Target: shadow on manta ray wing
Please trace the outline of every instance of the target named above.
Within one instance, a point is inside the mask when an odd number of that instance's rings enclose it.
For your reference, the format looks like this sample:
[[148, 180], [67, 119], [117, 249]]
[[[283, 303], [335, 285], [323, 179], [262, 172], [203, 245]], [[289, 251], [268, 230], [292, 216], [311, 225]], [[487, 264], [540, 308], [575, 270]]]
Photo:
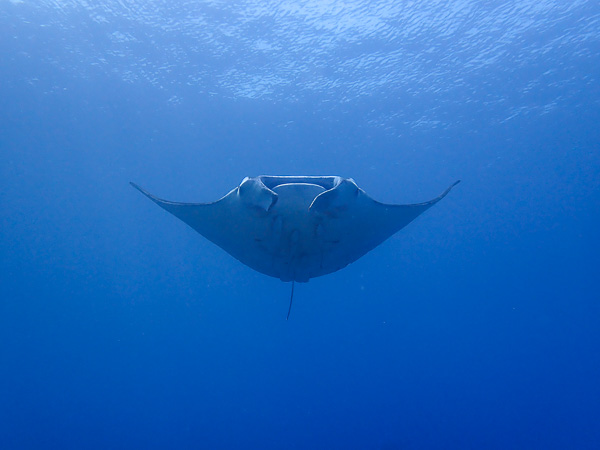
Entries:
[[306, 282], [310, 279], [338, 271], [361, 257], [379, 245], [447, 195], [460, 181], [456, 181], [439, 196], [427, 202], [403, 205], [386, 204], [375, 201], [356, 185], [353, 179], [336, 176], [263, 176], [252, 178], [246, 177], [241, 184], [219, 200], [212, 203], [178, 203], [157, 198], [136, 184], [130, 184], [160, 206], [186, 223], [203, 236], [252, 269], [267, 275], [293, 282], [287, 319], [291, 313], [295, 282]]

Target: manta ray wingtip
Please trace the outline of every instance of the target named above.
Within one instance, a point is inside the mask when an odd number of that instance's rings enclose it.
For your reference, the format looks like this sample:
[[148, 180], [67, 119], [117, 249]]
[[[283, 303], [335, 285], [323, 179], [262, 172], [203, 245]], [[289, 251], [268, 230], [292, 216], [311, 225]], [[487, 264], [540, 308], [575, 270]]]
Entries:
[[136, 189], [142, 192], [144, 192], [144, 191], [140, 186], [135, 183], [131, 181], [130, 180], [129, 184]]
[[159, 204], [161, 204], [162, 200], [148, 192], [140, 186], [135, 183], [130, 181], [129, 184], [134, 188], [153, 201]]
[[446, 196], [453, 188], [461, 182], [461, 180], [457, 180], [452, 184], [439, 196], [435, 199], [436, 202], [440, 200]]

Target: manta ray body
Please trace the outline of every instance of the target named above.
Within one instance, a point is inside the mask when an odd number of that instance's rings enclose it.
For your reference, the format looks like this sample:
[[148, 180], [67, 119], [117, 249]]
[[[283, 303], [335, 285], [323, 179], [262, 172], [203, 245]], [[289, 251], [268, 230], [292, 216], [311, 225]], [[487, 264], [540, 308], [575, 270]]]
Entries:
[[382, 243], [448, 194], [457, 181], [437, 197], [427, 202], [403, 205], [386, 204], [375, 201], [356, 185], [353, 179], [336, 176], [259, 176], [244, 179], [241, 184], [219, 200], [212, 203], [181, 203], [164, 200], [156, 197], [135, 184], [131, 184], [158, 205], [183, 221], [206, 238], [249, 267], [261, 273], [287, 281], [307, 282], [311, 278], [322, 276], [339, 270], [358, 259]]

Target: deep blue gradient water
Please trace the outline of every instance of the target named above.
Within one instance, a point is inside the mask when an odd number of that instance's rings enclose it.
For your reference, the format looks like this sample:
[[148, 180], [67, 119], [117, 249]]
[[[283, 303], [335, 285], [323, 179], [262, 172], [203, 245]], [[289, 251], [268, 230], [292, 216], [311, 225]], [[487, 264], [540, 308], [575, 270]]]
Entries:
[[[1, 1], [0, 17], [0, 448], [413, 449], [592, 449], [600, 447], [600, 7], [593, 1], [270, 1]], [[159, 196], [177, 201], [206, 202], [220, 198], [247, 176], [264, 175], [339, 175], [354, 178], [367, 193], [382, 202], [411, 203], [430, 200], [458, 178], [463, 181], [448, 197], [371, 253], [339, 272], [296, 286], [293, 314], [286, 322], [290, 285], [252, 271], [136, 192], [128, 183], [133, 180]]]

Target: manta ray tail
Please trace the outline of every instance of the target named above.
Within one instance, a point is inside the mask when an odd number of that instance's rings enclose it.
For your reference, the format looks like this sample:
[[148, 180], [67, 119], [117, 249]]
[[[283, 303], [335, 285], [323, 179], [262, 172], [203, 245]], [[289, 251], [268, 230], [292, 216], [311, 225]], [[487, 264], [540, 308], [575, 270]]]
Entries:
[[290, 302], [288, 311], [287, 315], [286, 320], [288, 320], [291, 312], [293, 298], [294, 292], [294, 288], [295, 282], [296, 281], [292, 280], [292, 287], [291, 291]]

